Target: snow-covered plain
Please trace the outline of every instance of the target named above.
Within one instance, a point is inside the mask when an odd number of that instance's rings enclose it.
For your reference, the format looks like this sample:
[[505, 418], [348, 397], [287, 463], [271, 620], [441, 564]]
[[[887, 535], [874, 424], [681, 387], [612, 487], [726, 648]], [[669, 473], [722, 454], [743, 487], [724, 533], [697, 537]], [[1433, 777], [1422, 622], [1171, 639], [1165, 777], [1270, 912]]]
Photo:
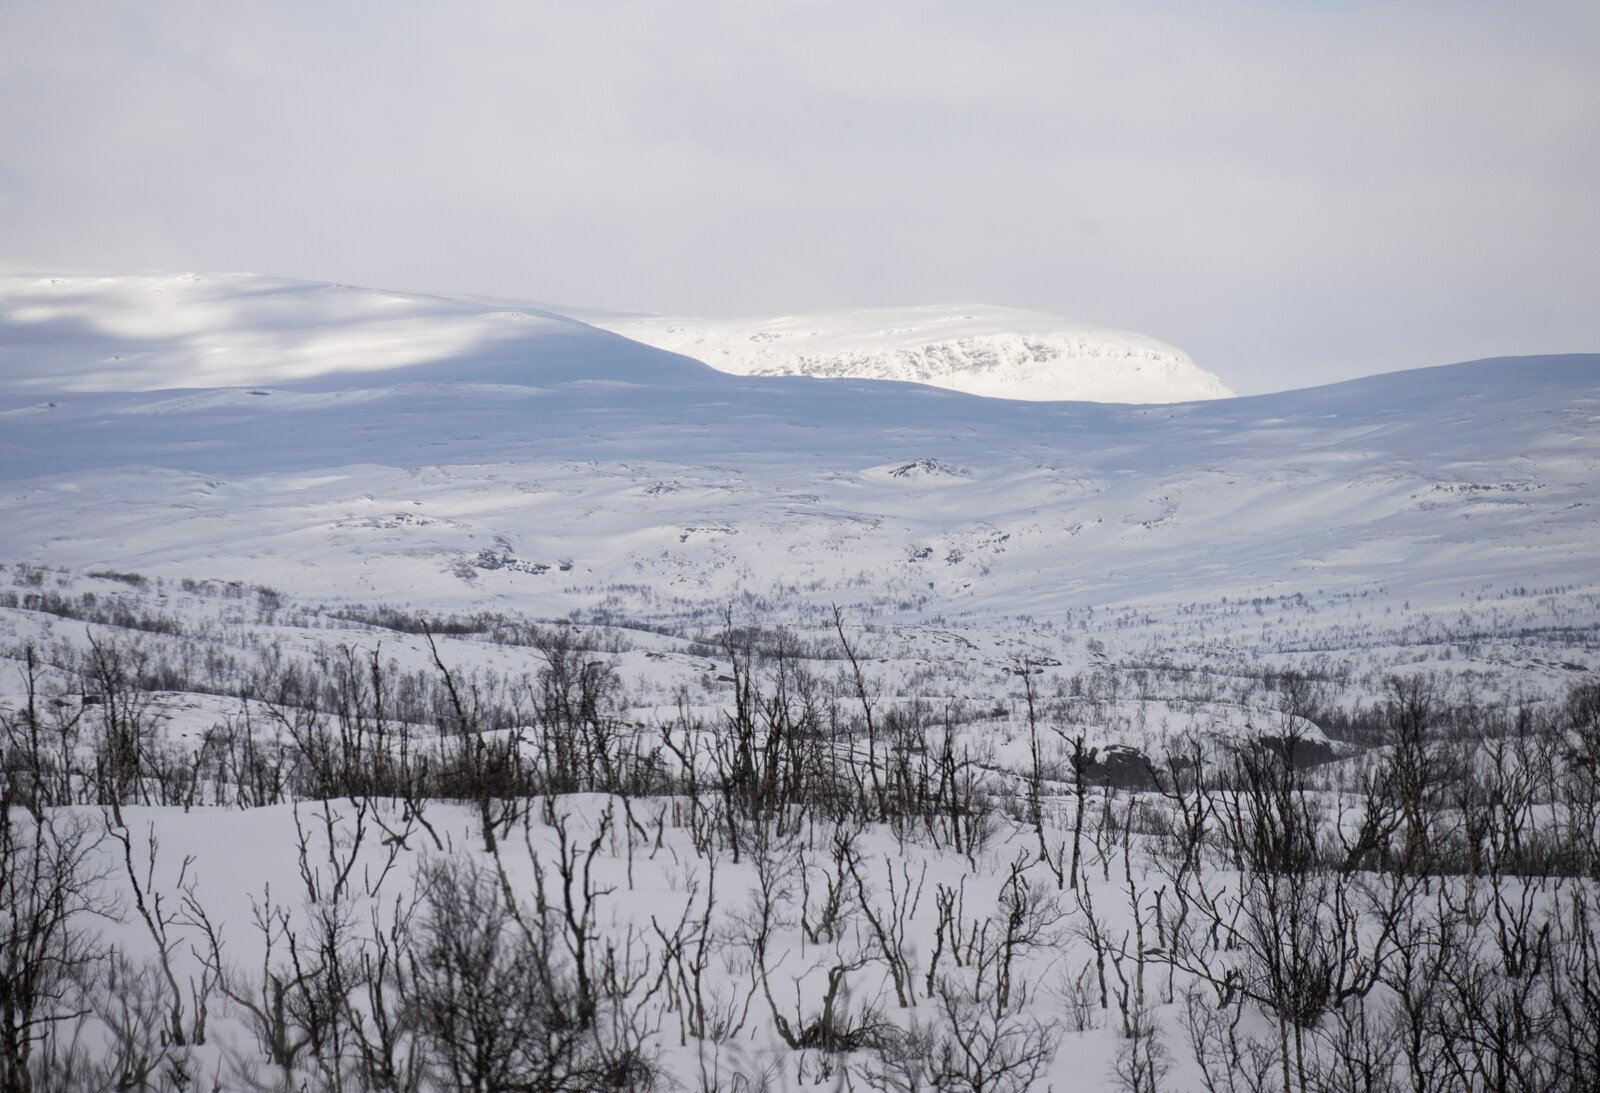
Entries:
[[988, 397], [1042, 401], [1074, 400], [1121, 403], [1166, 403], [1230, 397], [1232, 393], [1219, 378], [1198, 368], [1182, 351], [1144, 335], [1093, 326], [1045, 313], [982, 305], [864, 309], [742, 320], [719, 320], [626, 316], [593, 318], [590, 322], [641, 342], [692, 357], [736, 375], [794, 375], [915, 382]]

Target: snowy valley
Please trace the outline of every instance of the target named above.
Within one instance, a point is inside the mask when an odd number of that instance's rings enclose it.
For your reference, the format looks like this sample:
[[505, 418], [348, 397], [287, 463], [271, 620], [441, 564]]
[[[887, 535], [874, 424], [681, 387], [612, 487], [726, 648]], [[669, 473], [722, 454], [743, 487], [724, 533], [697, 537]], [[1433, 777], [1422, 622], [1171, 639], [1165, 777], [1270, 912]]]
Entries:
[[965, 1089], [1445, 1090], [1582, 1088], [1600, 1043], [1600, 355], [1485, 359], [1243, 399], [1162, 343], [1002, 309], [922, 309], [723, 324], [608, 316], [587, 323], [542, 307], [243, 276], [46, 277], [13, 270], [0, 283], [0, 720], [6, 819], [0, 842], [6, 957], [45, 984], [0, 1059], [16, 1089]]

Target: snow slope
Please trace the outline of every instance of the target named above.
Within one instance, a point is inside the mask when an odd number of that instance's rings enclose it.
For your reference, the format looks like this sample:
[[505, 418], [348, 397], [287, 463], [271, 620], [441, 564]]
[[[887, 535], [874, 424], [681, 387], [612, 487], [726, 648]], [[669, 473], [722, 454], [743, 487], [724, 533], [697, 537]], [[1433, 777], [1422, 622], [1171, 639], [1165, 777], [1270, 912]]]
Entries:
[[384, 291], [244, 274], [164, 274], [109, 276], [54, 276], [0, 268], [0, 393], [128, 391], [366, 380], [472, 380], [476, 382], [536, 383], [558, 378], [629, 379], [657, 370], [693, 367], [576, 321], [526, 305]]
[[1228, 397], [1233, 393], [1215, 376], [1198, 368], [1183, 352], [1147, 336], [1091, 326], [1049, 314], [990, 306], [933, 306], [855, 310], [747, 320], [710, 320], [646, 317], [601, 318], [588, 320], [635, 340], [702, 360], [720, 370], [740, 375], [800, 375], [909, 381], [990, 397], [1039, 401], [1077, 400], [1122, 403], [1169, 403]]
[[[893, 382], [733, 376], [563, 319], [504, 320], [519, 336], [380, 360], [363, 346], [283, 360], [263, 349], [205, 370], [206, 346], [314, 346], [327, 330], [359, 330], [392, 293], [212, 278], [203, 299], [159, 313], [132, 339], [138, 307], [106, 313], [80, 301], [73, 319], [30, 320], [27, 308], [8, 301], [0, 415], [0, 559], [267, 583], [302, 597], [521, 610], [546, 616], [605, 609], [668, 620], [738, 596], [758, 596], [795, 615], [839, 603], [909, 627], [937, 620], [1005, 630], [1007, 618], [1097, 627], [1201, 657], [1257, 648], [1321, 649], [1466, 640], [1473, 634], [1592, 635], [1600, 618], [1600, 355], [1496, 360], [1388, 375], [1312, 390], [1169, 407], [999, 401]], [[407, 297], [392, 306], [415, 314], [436, 306], [450, 328], [457, 304]], [[110, 345], [137, 346], [137, 362], [119, 374]], [[500, 319], [479, 318], [456, 329], [498, 331]], [[222, 375], [244, 386], [195, 388]]]

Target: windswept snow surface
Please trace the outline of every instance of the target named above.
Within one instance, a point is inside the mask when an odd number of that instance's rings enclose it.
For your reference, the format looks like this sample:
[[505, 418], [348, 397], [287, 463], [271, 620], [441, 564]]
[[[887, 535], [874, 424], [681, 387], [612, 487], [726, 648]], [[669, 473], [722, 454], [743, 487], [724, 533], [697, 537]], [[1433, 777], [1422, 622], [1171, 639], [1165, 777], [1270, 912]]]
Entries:
[[709, 320], [645, 317], [602, 318], [589, 321], [638, 341], [699, 359], [722, 371], [740, 375], [787, 375], [908, 381], [989, 397], [1037, 401], [1086, 401], [1120, 403], [1171, 403], [1231, 397], [1232, 391], [1215, 376], [1200, 369], [1180, 350], [1143, 335], [1096, 327], [1044, 313], [981, 305], [867, 309], [748, 320]]
[[[271, 584], [299, 597], [563, 614], [597, 608], [660, 621], [719, 600], [755, 596], [794, 613], [841, 604], [891, 624], [1005, 627], [1007, 619], [1098, 624], [1124, 641], [1165, 642], [1196, 657], [1257, 647], [1314, 649], [1467, 639], [1475, 635], [1593, 635], [1600, 582], [1600, 355], [1504, 359], [1392, 374], [1307, 391], [1170, 406], [1017, 403], [898, 383], [733, 376], [562, 318], [330, 286], [246, 278], [126, 278], [77, 282], [11, 279], [0, 329], [0, 559]], [[420, 345], [388, 336], [387, 308], [420, 333]]]
[[641, 352], [640, 347], [581, 323], [528, 305], [384, 291], [244, 274], [205, 275], [51, 276], [0, 269], [0, 393], [120, 391], [312, 383], [348, 387], [359, 383], [433, 380], [528, 384], [551, 380], [636, 378], [639, 369], [693, 369], [665, 354]]

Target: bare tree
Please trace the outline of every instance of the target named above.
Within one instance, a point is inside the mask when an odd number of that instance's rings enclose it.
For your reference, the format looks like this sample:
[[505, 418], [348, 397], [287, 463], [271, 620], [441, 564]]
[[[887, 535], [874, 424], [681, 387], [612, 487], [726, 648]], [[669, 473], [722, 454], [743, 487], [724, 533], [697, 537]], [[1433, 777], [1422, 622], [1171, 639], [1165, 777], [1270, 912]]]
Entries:
[[532, 1090], [557, 1093], [648, 1086], [652, 1072], [640, 1059], [619, 1070], [601, 1056], [589, 1026], [580, 1015], [585, 1005], [566, 955], [555, 947], [555, 930], [530, 933], [521, 929], [502, 897], [499, 878], [475, 865], [441, 861], [428, 869], [426, 893], [409, 962], [406, 990], [414, 1006], [435, 1079], [451, 1088], [486, 1093]]
[[33, 1058], [36, 1047], [53, 1025], [78, 1019], [89, 1011], [76, 986], [90, 977], [89, 968], [103, 956], [89, 921], [112, 911], [104, 892], [105, 874], [91, 859], [99, 840], [97, 824], [71, 813], [34, 818], [13, 807], [8, 788], [0, 794], [0, 1092], [29, 1093], [33, 1086]]

